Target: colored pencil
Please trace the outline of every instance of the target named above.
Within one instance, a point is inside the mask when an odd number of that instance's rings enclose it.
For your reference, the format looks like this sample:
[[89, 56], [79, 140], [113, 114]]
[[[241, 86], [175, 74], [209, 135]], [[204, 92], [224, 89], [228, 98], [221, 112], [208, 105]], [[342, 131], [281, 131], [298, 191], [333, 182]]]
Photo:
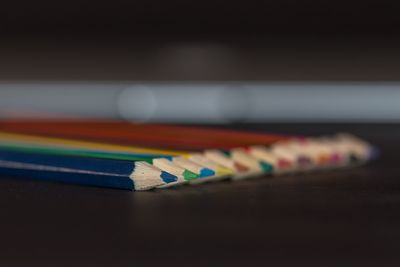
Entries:
[[[195, 173], [189, 170], [176, 165], [172, 163], [170, 159], [164, 158], [154, 158], [156, 159], [152, 159], [152, 165], [162, 170], [172, 174], [178, 177], [179, 182], [184, 182], [193, 180], [197, 179], [201, 177], [201, 175]], [[163, 187], [172, 186], [172, 184], [168, 184]]]
[[170, 173], [178, 177], [178, 181], [175, 183], [168, 184], [168, 186], [176, 185], [187, 181], [199, 178], [200, 176], [188, 170], [179, 167], [171, 163], [172, 157], [169, 156], [141, 154], [101, 152], [96, 151], [72, 149], [59, 148], [55, 148], [32, 146], [13, 144], [9, 144], [5, 145], [0, 143], [0, 150], [4, 150], [20, 152], [31, 153], [46, 154], [50, 155], [73, 156], [96, 158], [111, 159], [123, 160], [130, 161], [143, 161], [148, 163], [162, 170]]
[[[175, 156], [181, 155], [189, 158], [190, 154], [188, 151], [174, 151], [155, 149], [150, 149], [138, 147], [117, 145], [84, 141], [66, 139], [50, 137], [37, 136], [11, 133], [0, 132], [0, 143], [14, 144], [17, 143], [21, 145], [33, 145], [47, 147], [64, 148], [68, 148], [77, 150], [82, 149], [94, 151], [100, 151], [102, 157], [112, 154], [131, 153], [136, 154], [140, 153], [141, 154], [148, 153], [152, 155], [163, 156], [168, 156], [169, 160], [173, 160]], [[173, 162], [183, 168], [188, 169], [188, 171], [193, 172], [202, 177], [207, 177], [216, 175], [221, 176], [225, 176], [227, 172], [218, 173], [222, 169], [212, 170], [194, 162], [186, 161], [184, 159], [180, 159]], [[127, 157], [127, 154], [123, 154], [122, 157]], [[86, 155], [89, 153], [87, 150]], [[106, 154], [105, 152], [110, 153], [110, 154]]]
[[233, 160], [228, 152], [219, 150], [212, 149], [210, 150], [206, 150], [204, 151], [204, 155], [206, 158], [219, 164], [226, 168], [227, 168], [234, 172], [236, 174], [231, 178], [235, 180], [248, 178], [258, 174], [260, 173], [256, 172], [240, 162]]
[[[178, 158], [171, 156], [165, 156], [170, 152], [164, 150], [153, 150], [155, 149], [145, 150], [142, 148], [117, 146], [91, 142], [77, 141], [65, 139], [33, 136], [5, 133], [0, 133], [0, 145], [6, 141], [9, 147], [14, 142], [14, 147], [17, 146], [15, 142], [20, 142], [19, 145], [24, 147], [33, 145], [37, 146], [41, 146], [40, 152], [54, 153], [68, 155], [83, 155], [91, 157], [121, 159], [130, 160], [144, 160], [154, 165], [153, 158], [163, 157], [168, 159], [174, 163], [179, 169], [183, 170], [179, 178], [183, 175], [183, 179], [188, 180], [207, 177], [209, 181], [213, 177], [218, 176], [218, 177], [222, 176], [226, 177], [226, 172], [224, 171], [220, 174], [221, 168], [214, 170], [183, 158]], [[151, 154], [149, 155], [134, 153], [135, 151], [142, 152], [152, 152], [159, 153], [162, 155]], [[110, 151], [106, 150], [100, 152], [92, 149], [98, 149], [103, 148], [110, 149]], [[187, 152], [181, 152], [182, 155], [191, 155]], [[165, 167], [165, 164], [157, 166], [162, 168]], [[123, 148], [123, 154], [119, 151]], [[127, 154], [129, 150], [131, 154]], [[50, 148], [49, 145], [54, 146]], [[171, 152], [172, 154], [177, 152]], [[81, 149], [75, 148], [80, 147]]]
[[295, 169], [294, 168], [293, 163], [287, 159], [283, 158], [281, 156], [274, 153], [269, 149], [267, 147], [261, 146], [252, 146], [247, 149], [248, 153], [254, 157], [269, 163], [272, 164], [274, 173], [277, 174], [281, 174], [291, 172]]
[[[47, 145], [64, 146], [89, 149], [97, 148], [99, 153], [107, 152], [112, 153], [157, 153], [170, 159], [174, 166], [202, 176], [207, 176], [213, 179], [219, 176], [223, 177], [221, 169], [224, 169], [244, 177], [264, 173], [283, 173], [297, 171], [304, 171], [342, 166], [346, 165], [345, 159], [350, 153], [355, 159], [367, 160], [372, 153], [369, 145], [355, 138], [347, 136], [336, 137], [334, 142], [331, 138], [326, 141], [311, 139], [301, 138], [284, 135], [279, 135], [241, 132], [228, 130], [162, 125], [149, 125], [133, 124], [122, 122], [30, 122], [0, 124], [0, 128], [10, 133], [0, 133], [4, 135], [15, 133], [41, 134], [46, 137], [33, 137], [42, 141], [41, 145]], [[202, 156], [203, 162], [197, 161], [191, 156], [196, 151], [200, 152], [207, 149]], [[253, 146], [258, 143], [269, 147]], [[175, 150], [165, 150], [171, 147]], [[204, 160], [208, 161], [207, 167]], [[25, 135], [22, 139], [27, 139]]]
[[[160, 147], [160, 142], [163, 144], [167, 143], [177, 149], [186, 149], [192, 151], [208, 148], [224, 148], [228, 147], [230, 148], [249, 143], [250, 141], [238, 143], [238, 140], [248, 140], [252, 138], [265, 142], [270, 143], [277, 140], [287, 139], [288, 137], [284, 136], [239, 132], [222, 130], [222, 136], [220, 130], [205, 129], [200, 127], [194, 128], [188, 128], [190, 135], [183, 138], [186, 128], [177, 126], [149, 125], [143, 125], [117, 122], [117, 123], [88, 122], [91, 127], [81, 123], [62, 122], [48, 123], [40, 122], [42, 123], [15, 123], [1, 124], [0, 126], [7, 130], [18, 130], [24, 132], [44, 134], [50, 136], [68, 136], [68, 138], [89, 138], [97, 137], [98, 140], [115, 142], [126, 145], [144, 146], [149, 145], [145, 142], [149, 140], [152, 142], [151, 146], [159, 148], [165, 148], [165, 145]], [[258, 160], [240, 152], [235, 152], [233, 160], [240, 165], [246, 165], [239, 160], [245, 160], [247, 163]], [[271, 164], [261, 161], [250, 164], [252, 166], [264, 166], [260, 169], [267, 173], [271, 172]], [[232, 140], [236, 141], [233, 143], [226, 143], [225, 139]], [[243, 172], [243, 168], [238, 168], [234, 171]], [[254, 170], [246, 173], [253, 174]], [[182, 140], [186, 142], [182, 146]], [[217, 176], [221, 176], [218, 172]], [[168, 139], [165, 139], [167, 135]]]
[[[68, 122], [62, 122], [16, 123], [7, 123], [2, 127], [7, 130], [15, 131], [19, 130], [22, 131], [40, 133], [51, 136], [61, 135], [70, 138], [81, 138], [94, 137], [98, 140], [115, 142], [119, 144], [140, 146], [151, 146], [155, 148], [171, 148], [184, 150], [197, 151], [211, 148], [218, 149], [223, 149], [228, 152], [227, 156], [232, 158], [232, 160], [238, 164], [246, 167], [246, 171], [242, 168], [236, 168], [234, 171], [253, 175], [260, 172], [267, 173], [271, 173], [272, 163], [251, 155], [246, 151], [236, 151], [238, 146], [245, 148], [252, 144], [270, 144], [277, 141], [287, 140], [292, 137], [284, 135], [242, 132], [223, 129], [212, 129], [201, 127], [184, 127], [180, 126], [136, 124], [123, 122], [101, 122], [97, 121], [86, 124], [79, 122]], [[306, 170], [309, 164], [309, 159], [303, 155], [297, 160], [287, 158], [281, 156], [280, 164], [285, 167], [277, 169], [280, 173], [286, 166], [286, 170]], [[226, 148], [235, 148], [234, 153], [230, 153]], [[288, 164], [293, 167], [287, 168]], [[147, 142], [151, 141], [150, 145]]]
[[201, 127], [188, 127], [165, 125], [143, 124], [137, 124], [117, 121], [117, 122], [88, 121], [74, 122], [69, 121], [57, 122], [45, 122], [41, 121], [33, 122], [26, 121], [24, 122], [5, 122], [0, 124], [0, 128], [4, 131], [12, 131], [21, 133], [34, 134], [71, 138], [75, 137], [80, 139], [89, 138], [96, 140], [114, 142], [117, 144], [128, 144], [133, 141], [137, 143], [139, 139], [143, 145], [169, 148], [172, 143], [172, 148], [187, 149], [192, 151], [197, 149], [212, 148], [228, 149], [237, 147], [239, 143], [244, 145], [255, 144], [269, 144], [290, 138], [290, 136], [274, 134], [235, 131], [224, 129], [212, 129]]
[[215, 162], [208, 159], [201, 153], [193, 153], [188, 156], [188, 159], [194, 162], [215, 171], [216, 174], [214, 176], [206, 177], [203, 178], [190, 181], [190, 183], [198, 184], [199, 183], [214, 181], [217, 181], [232, 177], [235, 173], [231, 170]]
[[54, 155], [50, 155], [27, 153], [14, 151], [0, 150], [0, 173], [2, 174], [27, 178], [35, 178], [68, 183], [125, 189], [136, 190], [146, 190], [172, 183], [177, 181], [177, 177], [166, 172], [162, 171], [146, 162], [140, 161], [133, 162], [120, 160], [98, 159], [82, 157], [77, 157]]
[[100, 151], [124, 153], [129, 153], [150, 154], [154, 155], [175, 156], [187, 155], [190, 154], [186, 151], [181, 151], [157, 149], [122, 145], [118, 145], [107, 143], [95, 142], [61, 138], [23, 134], [4, 132], [0, 132], [0, 141], [4, 143], [8, 143], [17, 142], [21, 144], [34, 144], [42, 146], [60, 147], [67, 148], [65, 147], [71, 148], [82, 149], [80, 148], [89, 149], [95, 151]]
[[[151, 149], [139, 147], [134, 147], [90, 142], [87, 141], [71, 140], [57, 138], [39, 137], [15, 134], [7, 133], [0, 133], [0, 139], [5, 140], [16, 140], [22, 142], [27, 142], [27, 141], [44, 145], [49, 145], [80, 147], [84, 146], [87, 149], [97, 149], [102, 148], [103, 150], [118, 151], [136, 153], [151, 153], [149, 152], [167, 155], [175, 155], [180, 154], [184, 156], [190, 155], [189, 151], [169, 151], [157, 149]], [[282, 149], [282, 144], [284, 145], [286, 141], [282, 141], [278, 144], [275, 144], [272, 153], [277, 155], [281, 158], [279, 162], [280, 167], [285, 166], [293, 165], [295, 169], [304, 170], [303, 164], [305, 161], [308, 165], [311, 158], [307, 158], [301, 155], [299, 159], [292, 158], [294, 157], [293, 151], [288, 151], [284, 146]], [[329, 151], [328, 147], [319, 145], [315, 140], [309, 139], [309, 145], [302, 148], [305, 150], [313, 150], [319, 156], [318, 164], [328, 166], [332, 165], [332, 161], [338, 156]], [[371, 146], [357, 142], [358, 146], [352, 145], [355, 147], [363, 147], [367, 154]], [[242, 168], [236, 168], [235, 171], [240, 172], [246, 171]], [[240, 160], [237, 164], [244, 165]], [[293, 167], [286, 169], [293, 171]], [[358, 156], [362, 156], [360, 152]], [[238, 160], [237, 157], [233, 161]], [[265, 162], [271, 164], [271, 162]], [[280, 168], [281, 171], [284, 168]], [[350, 147], [347, 143], [345, 144]]]
[[[192, 151], [197, 149], [216, 148], [235, 148], [239, 146], [247, 146], [257, 144], [271, 144], [280, 141], [290, 140], [294, 136], [239, 131], [235, 130], [220, 129], [200, 127], [195, 127], [148, 124], [137, 124], [118, 121], [64, 121], [60, 122], [50, 121], [10, 121], [0, 123], [0, 129], [23, 133], [33, 133], [52, 136], [64, 136], [70, 138], [76, 137], [81, 139], [88, 138], [95, 140], [115, 142], [126, 145], [133, 141], [136, 143], [130, 145], [140, 145], [153, 146], [163, 148], [167, 142], [170, 147], [180, 150], [186, 149]], [[346, 144], [355, 147], [360, 147], [360, 141], [353, 137], [346, 136], [346, 140], [352, 141]], [[372, 149], [368, 148], [366, 153]], [[359, 152], [357, 156], [362, 156]], [[365, 147], [365, 143], [361, 146]]]
[[265, 161], [256, 158], [249, 154], [245, 149], [237, 148], [238, 149], [233, 149], [228, 152], [230, 156], [234, 161], [242, 163], [244, 165], [250, 169], [250, 170], [260, 174], [267, 173], [272, 173], [273, 169], [273, 165]]

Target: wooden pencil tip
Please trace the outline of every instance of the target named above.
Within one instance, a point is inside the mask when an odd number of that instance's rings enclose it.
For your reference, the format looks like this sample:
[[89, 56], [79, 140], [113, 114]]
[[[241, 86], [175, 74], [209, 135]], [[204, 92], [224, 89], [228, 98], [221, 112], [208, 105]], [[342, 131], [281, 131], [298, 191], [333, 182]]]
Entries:
[[200, 173], [200, 177], [204, 177], [213, 176], [215, 175], [215, 171], [212, 170], [208, 168], [205, 168], [201, 169]]
[[219, 175], [223, 176], [227, 175], [231, 175], [235, 173], [230, 169], [220, 166], [216, 168], [216, 174]]
[[165, 183], [169, 183], [176, 182], [178, 180], [177, 176], [171, 174], [165, 171], [161, 171], [161, 175], [160, 176], [163, 180]]
[[249, 168], [246, 166], [237, 162], [234, 163], [236, 169], [240, 172], [244, 172], [249, 171]]
[[196, 179], [200, 176], [199, 175], [186, 169], [185, 170], [183, 173], [183, 177], [186, 179], [184, 180], [191, 180]]
[[292, 164], [289, 160], [284, 159], [280, 159], [279, 158], [278, 163], [279, 168], [283, 168], [284, 169], [289, 168], [293, 165]]
[[260, 162], [260, 166], [263, 172], [268, 173], [272, 173], [273, 171], [273, 165], [270, 164], [266, 162], [262, 161]]
[[135, 162], [135, 167], [133, 172], [130, 176], [134, 183], [134, 190], [139, 191], [148, 190], [166, 184], [166, 182], [162, 180], [161, 175], [162, 171], [146, 162]]

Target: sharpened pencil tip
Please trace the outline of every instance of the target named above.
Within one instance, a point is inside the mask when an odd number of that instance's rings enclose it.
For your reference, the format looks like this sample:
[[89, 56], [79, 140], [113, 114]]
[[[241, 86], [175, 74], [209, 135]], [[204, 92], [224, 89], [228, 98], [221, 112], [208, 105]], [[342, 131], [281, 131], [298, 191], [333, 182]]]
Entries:
[[217, 167], [217, 170], [216, 168], [217, 173], [215, 174], [223, 176], [226, 175], [232, 175], [234, 172], [231, 170], [227, 168], [223, 167]]
[[208, 168], [203, 168], [200, 172], [200, 177], [204, 177], [213, 176], [215, 175], [215, 171], [212, 170]]
[[308, 168], [308, 167], [312, 166], [312, 161], [309, 157], [303, 156], [299, 156], [297, 160], [298, 165], [304, 168]]
[[260, 164], [260, 166], [263, 172], [268, 173], [272, 173], [273, 169], [273, 165], [270, 164], [266, 162], [261, 161]]
[[234, 163], [234, 164], [236, 168], [239, 172], [244, 172], [249, 171], [249, 168], [246, 166], [237, 162]]
[[191, 180], [195, 179], [199, 177], [199, 175], [190, 171], [186, 169], [185, 170], [183, 173], [183, 177], [184, 175], [185, 180]]
[[177, 176], [176, 176], [164, 171], [162, 171], [160, 176], [165, 183], [169, 183], [176, 182], [178, 180]]

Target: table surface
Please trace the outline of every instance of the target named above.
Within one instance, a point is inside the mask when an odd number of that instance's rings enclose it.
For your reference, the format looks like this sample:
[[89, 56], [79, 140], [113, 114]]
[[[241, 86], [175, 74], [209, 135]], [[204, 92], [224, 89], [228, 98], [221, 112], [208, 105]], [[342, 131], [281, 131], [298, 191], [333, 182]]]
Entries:
[[378, 146], [383, 153], [380, 159], [365, 166], [352, 169], [231, 182], [224, 182], [148, 192], [132, 192], [35, 181], [24, 181], [3, 177], [0, 181], [0, 266], [148, 266], [166, 265], [183, 266], [260, 265], [280, 266], [400, 266], [400, 179], [396, 154], [400, 140], [400, 125], [392, 124], [373, 125], [305, 124], [287, 125], [238, 125], [234, 127], [290, 133], [321, 134], [347, 130], [366, 138]]

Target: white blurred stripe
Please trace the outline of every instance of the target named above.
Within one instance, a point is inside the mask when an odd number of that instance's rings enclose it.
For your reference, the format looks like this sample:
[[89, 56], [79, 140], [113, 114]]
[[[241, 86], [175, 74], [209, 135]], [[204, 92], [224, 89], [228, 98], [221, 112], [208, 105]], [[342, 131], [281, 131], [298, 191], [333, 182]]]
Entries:
[[80, 84], [60, 83], [46, 83], [40, 84], [28, 83], [24, 84], [12, 83], [0, 83], [0, 117], [24, 117], [26, 116], [43, 117], [115, 117], [119, 115], [116, 100], [123, 87], [118, 84], [100, 84], [84, 83]]
[[161, 83], [153, 84], [126, 82], [116, 83], [85, 82], [87, 83], [0, 83], [0, 118], [25, 116], [84, 117], [121, 118], [144, 121], [199, 122], [217, 123], [235, 121], [265, 122], [306, 121], [330, 121], [334, 122], [351, 121], [377, 122], [382, 121], [400, 122], [400, 83], [262, 83], [240, 82], [198, 83]]

